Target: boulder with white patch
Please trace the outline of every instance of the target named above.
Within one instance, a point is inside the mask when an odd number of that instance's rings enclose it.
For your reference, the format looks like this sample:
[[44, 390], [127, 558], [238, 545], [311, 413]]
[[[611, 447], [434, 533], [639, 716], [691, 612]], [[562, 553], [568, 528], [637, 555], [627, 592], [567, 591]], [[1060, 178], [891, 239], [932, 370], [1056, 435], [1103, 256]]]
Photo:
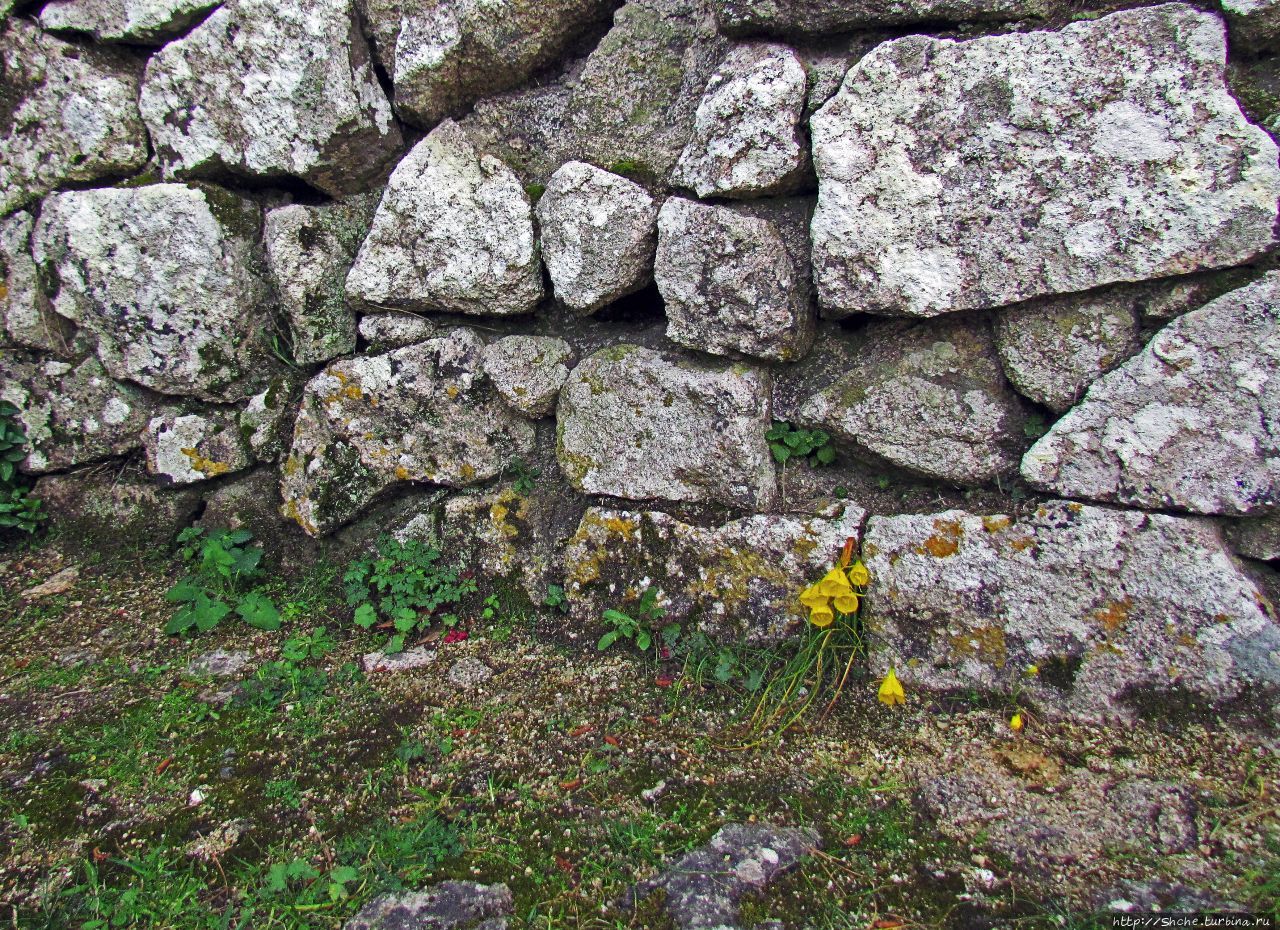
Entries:
[[862, 552], [872, 580], [864, 620], [872, 670], [881, 675], [894, 668], [908, 693], [968, 691], [1010, 695], [1049, 714], [1088, 721], [1128, 721], [1144, 713], [1239, 711], [1245, 716], [1276, 717], [1280, 692], [1280, 629], [1269, 615], [1267, 601], [1225, 547], [1220, 528], [1207, 521], [1061, 502], [1044, 503], [1028, 516], [980, 515], [962, 511], [870, 518]]
[[37, 268], [30, 252], [30, 237], [34, 222], [30, 212], [22, 211], [0, 221], [0, 342], [5, 337], [15, 345], [59, 355], [68, 355], [74, 328], [68, 321], [54, 313], [39, 283]]
[[544, 256], [557, 300], [578, 313], [589, 314], [647, 285], [651, 280], [657, 237], [657, 204], [641, 185], [583, 162], [568, 162], [555, 171], [536, 207]]
[[453, 121], [445, 121], [417, 144], [392, 173], [366, 238], [345, 283], [348, 296], [358, 307], [368, 310], [434, 310], [483, 315], [511, 315], [531, 312], [543, 297], [543, 281], [529, 198], [516, 176], [502, 162], [478, 151], [464, 131]]
[[1258, 282], [1228, 293], [1201, 308], [1180, 316], [1157, 334], [1142, 352], [1092, 385], [1081, 402], [1059, 421], [1024, 455], [1021, 475], [1033, 486], [1058, 495], [1158, 509], [1171, 508], [1198, 513], [1240, 515], [1266, 512], [1280, 505], [1280, 295], [1280, 272], [1271, 272]]
[[205, 13], [219, 4], [220, 0], [53, 0], [41, 9], [39, 20], [42, 27], [49, 31], [85, 34], [99, 41], [159, 45], [182, 34]]
[[1222, 21], [1215, 15], [1178, 3], [1126, 11], [1048, 31], [989, 36], [961, 42], [918, 35], [880, 44], [850, 70], [839, 93], [810, 120], [820, 196], [812, 227], [814, 272], [822, 307], [834, 319], [858, 313], [921, 316], [1000, 306], [1040, 296], [1242, 263], [1270, 247], [1280, 188], [1277, 146], [1261, 128], [1248, 123], [1224, 82], [1226, 46]]
[[163, 393], [189, 395], [212, 401], [234, 401], [249, 395], [273, 373], [264, 334], [269, 326], [269, 296], [258, 237], [261, 215], [255, 204], [219, 189], [176, 184], [159, 184], [129, 189], [100, 189], [56, 194], [45, 201], [33, 237], [33, 255], [58, 285], [52, 308], [97, 339], [97, 354], [114, 378], [132, 381]]
[[574, 353], [568, 343], [559, 338], [515, 335], [498, 340], [485, 348], [483, 362], [485, 372], [508, 405], [519, 414], [535, 419], [546, 416], [554, 410], [559, 391], [568, 376]]
[[206, 408], [197, 412], [187, 412], [180, 409], [166, 410], [150, 421], [143, 435], [148, 471], [164, 484], [189, 484], [207, 480], [247, 468], [253, 463], [252, 452], [241, 432], [236, 412], [231, 409]]

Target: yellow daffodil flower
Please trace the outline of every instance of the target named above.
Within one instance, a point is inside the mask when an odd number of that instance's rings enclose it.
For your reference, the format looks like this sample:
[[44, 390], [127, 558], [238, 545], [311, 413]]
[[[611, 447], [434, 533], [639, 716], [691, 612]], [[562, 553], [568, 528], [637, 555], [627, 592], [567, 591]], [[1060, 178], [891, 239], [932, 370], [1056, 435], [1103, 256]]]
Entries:
[[1009, 726], [1016, 732], [1020, 731], [1023, 727], [1023, 721], [1020, 713], [1015, 713], [1010, 720]]
[[807, 607], [812, 608], [826, 605], [830, 598], [826, 595], [822, 594], [818, 589], [818, 585], [814, 584], [804, 589], [801, 593], [799, 599], [802, 604]]
[[869, 572], [861, 560], [857, 560], [848, 570], [848, 578], [851, 583], [856, 586], [862, 587], [867, 585], [869, 581]]
[[879, 687], [878, 696], [879, 701], [889, 706], [905, 704], [905, 692], [896, 675], [895, 670], [891, 668]]
[[822, 595], [833, 596], [851, 592], [850, 583], [844, 572], [837, 568], [833, 568], [818, 582], [817, 586]]
[[834, 619], [834, 614], [832, 608], [828, 605], [823, 605], [812, 607], [810, 614], [810, 621], [815, 627], [824, 628], [830, 626]]
[[849, 593], [836, 595], [833, 601], [835, 608], [844, 614], [851, 615], [857, 612], [859, 603], [859, 597], [850, 591]]

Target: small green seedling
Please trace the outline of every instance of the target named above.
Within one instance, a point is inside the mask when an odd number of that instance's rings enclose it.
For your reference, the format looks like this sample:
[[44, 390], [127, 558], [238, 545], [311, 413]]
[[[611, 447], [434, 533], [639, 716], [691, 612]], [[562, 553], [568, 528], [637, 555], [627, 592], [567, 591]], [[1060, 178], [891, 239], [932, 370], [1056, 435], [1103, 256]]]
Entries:
[[[620, 639], [629, 640], [644, 653], [655, 646], [653, 631], [656, 623], [666, 615], [666, 610], [656, 605], [658, 589], [650, 586], [644, 592], [630, 614], [614, 609], [605, 609], [601, 618], [613, 628], [605, 633], [598, 642], [598, 650], [605, 651]], [[661, 628], [662, 641], [669, 647], [675, 644], [680, 635], [680, 626], [675, 622]]]
[[822, 430], [798, 429], [783, 421], [774, 421], [765, 436], [774, 459], [780, 464], [784, 464], [793, 459], [806, 459], [815, 465], [828, 465], [834, 463], [836, 456], [835, 449], [830, 443], [830, 435]]

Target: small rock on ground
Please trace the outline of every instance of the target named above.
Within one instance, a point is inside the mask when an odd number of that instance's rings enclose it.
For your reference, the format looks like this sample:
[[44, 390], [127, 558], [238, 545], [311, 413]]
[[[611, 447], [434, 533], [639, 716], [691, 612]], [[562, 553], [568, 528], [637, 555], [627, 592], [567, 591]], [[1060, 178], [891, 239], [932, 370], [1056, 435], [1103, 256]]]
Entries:
[[447, 881], [431, 886], [423, 891], [380, 895], [371, 901], [345, 925], [345, 930], [505, 930], [513, 904], [512, 894], [505, 884], [484, 885], [466, 881]]
[[41, 583], [31, 587], [22, 592], [21, 597], [25, 600], [32, 601], [59, 594], [65, 593], [71, 589], [79, 579], [79, 569], [75, 566], [70, 566], [59, 571]]
[[253, 658], [252, 653], [244, 651], [230, 651], [218, 649], [193, 658], [186, 667], [186, 675], [196, 677], [228, 678], [238, 675]]
[[464, 657], [455, 662], [448, 674], [449, 682], [456, 687], [462, 689], [472, 688], [492, 677], [493, 671], [480, 660], [473, 657]]

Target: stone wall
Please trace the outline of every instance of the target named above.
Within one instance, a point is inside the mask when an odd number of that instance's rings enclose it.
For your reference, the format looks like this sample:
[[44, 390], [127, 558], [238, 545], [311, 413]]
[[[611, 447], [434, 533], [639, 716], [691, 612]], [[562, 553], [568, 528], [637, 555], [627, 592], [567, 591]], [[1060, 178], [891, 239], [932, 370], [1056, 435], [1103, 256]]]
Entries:
[[[670, 617], [730, 640], [777, 641], [805, 622], [795, 596], [853, 536], [873, 574], [865, 617], [873, 672], [895, 668], [909, 690], [1017, 692], [1047, 713], [1099, 720], [1181, 708], [1276, 722], [1280, 637], [1266, 593], [1280, 545], [1280, 275], [1273, 260], [1280, 178], [1274, 69], [1280, 4], [1066, 4], [1051, 0], [504, 0], [227, 0], [7, 0], [0, 8], [1, 397], [18, 407], [32, 446], [23, 464], [59, 522], [94, 527], [98, 544], [129, 532], [157, 541], [189, 520], [250, 526], [278, 560], [359, 547], [381, 532], [425, 539], [539, 600], [550, 582], [565, 585], [573, 623], [585, 628], [655, 585]], [[765, 436], [775, 419], [831, 434], [839, 456], [832, 466], [775, 462]]]

